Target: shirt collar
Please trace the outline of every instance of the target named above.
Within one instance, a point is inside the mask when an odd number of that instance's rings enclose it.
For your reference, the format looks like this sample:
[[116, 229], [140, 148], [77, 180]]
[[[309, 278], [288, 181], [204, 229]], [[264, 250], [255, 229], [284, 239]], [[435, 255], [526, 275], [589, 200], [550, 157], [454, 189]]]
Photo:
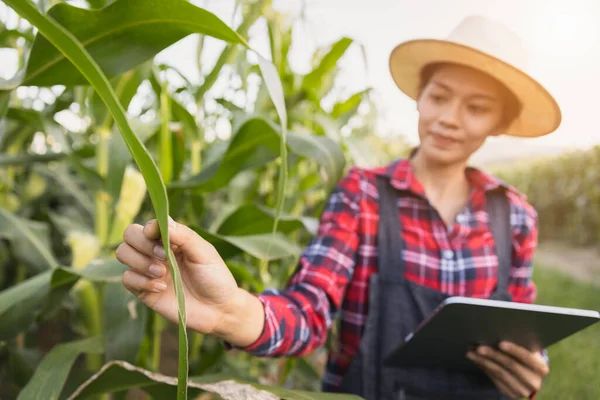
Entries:
[[[380, 170], [380, 174], [389, 178], [392, 185], [398, 190], [409, 191], [418, 195], [425, 196], [424, 189], [420, 182], [416, 178], [411, 164], [409, 159], [399, 159]], [[516, 189], [497, 178], [473, 167], [467, 167], [466, 174], [474, 190], [479, 191], [486, 192], [495, 190], [499, 188], [510, 191], [520, 196], [520, 194]]]

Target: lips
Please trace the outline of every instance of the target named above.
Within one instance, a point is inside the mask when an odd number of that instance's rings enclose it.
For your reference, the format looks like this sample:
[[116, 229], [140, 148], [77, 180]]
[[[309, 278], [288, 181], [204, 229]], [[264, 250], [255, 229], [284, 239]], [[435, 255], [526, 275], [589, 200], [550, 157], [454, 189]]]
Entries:
[[433, 132], [430, 132], [431, 137], [433, 138], [434, 142], [437, 146], [443, 147], [447, 147], [460, 142], [460, 141], [456, 139], [449, 136]]

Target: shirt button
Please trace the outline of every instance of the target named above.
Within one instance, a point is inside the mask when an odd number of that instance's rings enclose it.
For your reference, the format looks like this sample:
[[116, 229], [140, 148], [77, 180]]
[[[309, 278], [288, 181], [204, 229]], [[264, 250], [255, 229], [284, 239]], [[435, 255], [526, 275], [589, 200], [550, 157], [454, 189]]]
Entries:
[[452, 250], [444, 250], [443, 253], [443, 257], [446, 259], [453, 259], [454, 253]]

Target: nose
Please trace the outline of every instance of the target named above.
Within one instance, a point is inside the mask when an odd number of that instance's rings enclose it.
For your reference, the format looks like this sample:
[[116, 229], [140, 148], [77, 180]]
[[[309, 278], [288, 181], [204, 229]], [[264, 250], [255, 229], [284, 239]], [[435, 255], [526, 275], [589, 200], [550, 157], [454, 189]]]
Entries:
[[446, 129], [457, 129], [459, 126], [459, 105], [457, 101], [450, 101], [445, 104], [440, 113], [438, 122]]

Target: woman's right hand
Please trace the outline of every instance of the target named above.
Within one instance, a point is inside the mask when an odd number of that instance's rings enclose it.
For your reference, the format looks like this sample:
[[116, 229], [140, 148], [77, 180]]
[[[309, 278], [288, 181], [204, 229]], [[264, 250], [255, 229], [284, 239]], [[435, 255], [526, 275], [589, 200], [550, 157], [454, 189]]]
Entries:
[[[193, 230], [182, 224], [178, 224], [169, 217], [169, 237], [181, 274], [186, 304], [187, 326], [201, 333], [216, 335], [237, 345], [242, 346], [252, 343], [260, 334], [264, 320], [262, 305], [256, 297], [239, 288], [234, 278], [216, 249]], [[124, 232], [124, 242], [120, 244], [116, 251], [117, 259], [132, 269], [125, 272], [122, 279], [124, 286], [148, 307], [174, 323], [178, 323], [177, 302], [172, 275], [169, 269], [159, 231], [158, 223], [155, 219], [150, 221], [144, 226], [137, 224], [129, 225]], [[246, 314], [252, 314], [253, 321], [250, 325], [246, 320], [249, 316], [244, 314], [247, 307]]]

